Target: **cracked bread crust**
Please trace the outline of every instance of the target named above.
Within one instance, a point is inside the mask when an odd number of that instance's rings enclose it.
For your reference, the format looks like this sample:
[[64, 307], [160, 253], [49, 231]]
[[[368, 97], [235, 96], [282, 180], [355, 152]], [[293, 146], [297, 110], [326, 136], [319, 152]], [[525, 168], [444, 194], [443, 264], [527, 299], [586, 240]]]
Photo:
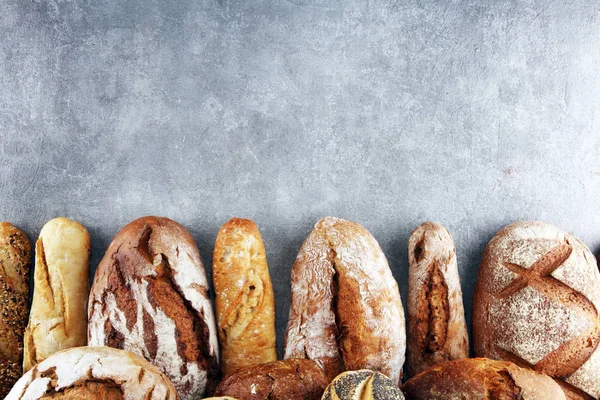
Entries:
[[323, 370], [313, 360], [299, 359], [289, 359], [280, 361], [271, 362], [244, 369], [224, 378], [218, 386], [215, 393], [216, 396], [228, 396], [241, 399], [266, 400], [317, 400], [321, 398], [328, 382], [327, 378]]
[[183, 226], [167, 218], [155, 217], [144, 217], [133, 221], [122, 229], [115, 237], [98, 267], [90, 295], [89, 308], [89, 344], [95, 346], [106, 346], [125, 349], [142, 356], [156, 365], [172, 380], [182, 399], [196, 399], [214, 388], [218, 375], [218, 345], [213, 310], [208, 297], [207, 279], [200, 255], [193, 238]]
[[87, 344], [87, 302], [89, 294], [89, 273], [90, 237], [85, 227], [79, 223], [65, 218], [55, 218], [45, 224], [40, 233], [36, 246], [33, 297], [29, 320], [24, 339], [24, 372], [58, 351]]
[[29, 279], [31, 256], [31, 244], [25, 233], [7, 222], [0, 222], [0, 398], [4, 397], [22, 374], [23, 342], [24, 333], [27, 323], [27, 317], [29, 309]]
[[438, 364], [416, 375], [407, 381], [402, 387], [407, 398], [417, 400], [541, 400], [566, 400], [566, 396], [560, 387], [554, 380], [547, 376], [525, 368], [521, 368], [510, 362], [477, 358], [475, 359], [461, 359]]
[[222, 355], [221, 366], [222, 374], [227, 375], [241, 369], [263, 363], [277, 360], [274, 302], [273, 290], [268, 268], [264, 246], [256, 224], [251, 220], [235, 218], [222, 225], [217, 236], [214, 251], [212, 272], [215, 292], [215, 301]]
[[50, 399], [73, 400], [137, 400], [141, 399], [152, 400], [179, 400], [178, 394], [169, 379], [153, 365], [141, 357], [127, 351], [104, 347], [76, 347], [56, 353], [34, 367], [19, 380], [5, 400], [25, 400]]
[[460, 281], [458, 272], [455, 245], [450, 233], [442, 226], [431, 222], [425, 222], [413, 231], [408, 241], [409, 274], [408, 297], [408, 319], [407, 372], [410, 377], [438, 363], [468, 357], [469, 348]]
[[332, 217], [325, 217], [319, 221], [302, 246], [293, 267], [291, 277], [291, 303], [285, 341], [284, 358], [306, 358], [314, 360], [325, 370], [330, 380], [345, 370], [369, 369], [383, 373], [398, 383], [401, 378], [406, 343], [404, 314], [397, 284], [389, 268], [387, 260], [375, 238], [363, 227], [356, 223]]

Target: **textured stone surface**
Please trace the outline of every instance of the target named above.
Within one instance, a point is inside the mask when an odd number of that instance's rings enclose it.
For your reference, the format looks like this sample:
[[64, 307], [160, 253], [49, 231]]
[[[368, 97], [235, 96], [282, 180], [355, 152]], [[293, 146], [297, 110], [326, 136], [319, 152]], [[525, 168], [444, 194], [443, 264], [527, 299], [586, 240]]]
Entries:
[[174, 0], [24, 1], [0, 0], [0, 219], [9, 220], [35, 238], [45, 221], [62, 215], [81, 221], [90, 231], [93, 244], [92, 267], [96, 266], [113, 236], [126, 222], [149, 213], [173, 218], [192, 230], [207, 266], [219, 226], [232, 216], [255, 218], [264, 237], [275, 288], [280, 349], [289, 303], [289, 273], [298, 249], [314, 223], [325, 214], [360, 221], [380, 241], [405, 296], [407, 277], [407, 241], [411, 230], [427, 218], [445, 224], [455, 237], [468, 317], [479, 258], [486, 243], [501, 226], [518, 219], [542, 219], [574, 233], [597, 252], [600, 245], [600, 3], [591, 0], [557, 1], [394, 1], [356, 0], [204, 1]]

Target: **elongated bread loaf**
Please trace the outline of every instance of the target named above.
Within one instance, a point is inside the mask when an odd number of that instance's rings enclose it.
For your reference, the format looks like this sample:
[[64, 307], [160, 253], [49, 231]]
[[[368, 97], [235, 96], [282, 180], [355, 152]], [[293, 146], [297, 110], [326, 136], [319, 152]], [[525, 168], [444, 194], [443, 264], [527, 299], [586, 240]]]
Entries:
[[0, 222], [0, 229], [0, 398], [5, 397], [22, 373], [23, 343], [23, 337], [27, 322], [27, 317], [29, 309], [29, 276], [31, 257], [31, 244], [25, 233], [7, 222]]
[[398, 383], [401, 378], [406, 343], [404, 315], [397, 284], [389, 268], [386, 258], [374, 237], [363, 227], [356, 223], [327, 216], [319, 221], [302, 246], [292, 269], [291, 286], [291, 304], [285, 342], [285, 358], [308, 358], [316, 361], [326, 372], [330, 380], [345, 370], [369, 369], [383, 373]]
[[87, 345], [87, 301], [89, 293], [89, 273], [90, 237], [85, 227], [79, 223], [65, 218], [56, 218], [45, 224], [36, 243], [36, 247], [33, 300], [24, 342], [24, 371], [28, 370], [38, 363], [60, 350]]
[[273, 290], [267, 264], [265, 249], [258, 228], [252, 220], [234, 218], [222, 226], [217, 236], [213, 259], [213, 284], [215, 289], [217, 317], [222, 354], [221, 367], [223, 374], [229, 374], [243, 368], [277, 360]]
[[132, 221], [119, 232], [111, 243], [98, 267], [90, 295], [89, 318], [89, 343], [94, 346], [106, 346], [128, 350], [144, 357], [156, 365], [172, 380], [183, 400], [201, 398], [207, 389], [212, 390], [216, 384], [218, 373], [218, 344], [213, 311], [209, 298], [206, 274], [194, 239], [184, 227], [172, 220], [160, 217], [144, 217]]
[[408, 315], [407, 370], [410, 377], [438, 363], [468, 357], [469, 353], [468, 338], [454, 242], [449, 232], [443, 226], [430, 222], [426, 222], [414, 230], [409, 239], [408, 246], [409, 270], [408, 299]]

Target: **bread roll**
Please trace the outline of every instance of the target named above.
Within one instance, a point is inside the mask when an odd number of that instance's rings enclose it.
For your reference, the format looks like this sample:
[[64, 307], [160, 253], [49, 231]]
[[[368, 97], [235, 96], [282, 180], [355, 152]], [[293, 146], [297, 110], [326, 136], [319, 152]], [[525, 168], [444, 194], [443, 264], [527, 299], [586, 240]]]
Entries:
[[460, 281], [458, 273], [455, 244], [450, 234], [443, 226], [430, 222], [426, 222], [414, 230], [409, 239], [408, 246], [409, 270], [408, 297], [408, 316], [407, 369], [409, 377], [440, 362], [469, 357], [469, 348]]
[[0, 222], [0, 399], [5, 396], [22, 374], [23, 342], [23, 337], [27, 322], [27, 316], [29, 308], [29, 273], [31, 257], [31, 244], [25, 233], [7, 222]]
[[90, 237], [85, 227], [79, 223], [65, 218], [55, 218], [45, 224], [36, 243], [36, 247], [33, 300], [24, 342], [24, 371], [28, 370], [38, 363], [60, 350], [87, 345], [87, 301], [89, 293], [89, 273]]
[[329, 385], [326, 389], [324, 394], [321, 400], [404, 400], [404, 396], [396, 383], [392, 381], [386, 376], [380, 373], [368, 370], [360, 370], [356, 371], [347, 371], [337, 376]]
[[179, 400], [176, 390], [166, 376], [154, 366], [141, 357], [127, 351], [103, 347], [77, 347], [55, 353], [33, 368], [18, 381], [6, 400], [26, 400], [49, 399], [74, 400]]
[[228, 396], [240, 399], [265, 400], [320, 400], [328, 382], [324, 372], [314, 361], [302, 359], [287, 359], [289, 360], [278, 361], [262, 364], [241, 370], [224, 378], [218, 386], [215, 393], [216, 396]]
[[234, 218], [222, 226], [217, 236], [214, 252], [212, 270], [216, 301], [216, 309], [222, 354], [221, 367], [223, 374], [229, 374], [243, 368], [277, 360], [275, 323], [273, 291], [268, 269], [265, 250], [258, 228], [252, 220]]
[[389, 268], [386, 258], [377, 242], [369, 232], [359, 224], [327, 216], [319, 221], [302, 246], [292, 269], [291, 286], [291, 305], [285, 341], [285, 358], [308, 358], [316, 361], [326, 372], [330, 380], [345, 370], [369, 369], [387, 374], [395, 383], [400, 381], [406, 345], [404, 316], [397, 284]]
[[413, 400], [507, 400], [511, 399], [528, 400], [566, 400], [565, 396], [559, 385], [549, 377], [527, 369], [521, 368], [510, 362], [489, 360], [481, 358], [475, 359], [461, 359], [438, 364], [416, 375], [405, 383], [402, 388], [407, 398]]
[[516, 222], [499, 231], [489, 243], [483, 256], [475, 292], [473, 310], [473, 336], [475, 353], [479, 356], [508, 360], [556, 378], [564, 378], [563, 386], [571, 398], [600, 398], [600, 352], [598, 348], [600, 333], [598, 310], [600, 303], [600, 275], [595, 259], [587, 247], [573, 236], [543, 222]]
[[94, 346], [106, 346], [128, 350], [142, 356], [159, 367], [173, 382], [183, 400], [201, 398], [207, 388], [212, 389], [216, 383], [218, 372], [218, 345], [213, 311], [208, 295], [207, 277], [195, 241], [184, 227], [170, 219], [158, 217], [144, 217], [131, 222], [118, 233], [107, 250], [98, 267], [90, 295], [89, 318], [89, 343]]

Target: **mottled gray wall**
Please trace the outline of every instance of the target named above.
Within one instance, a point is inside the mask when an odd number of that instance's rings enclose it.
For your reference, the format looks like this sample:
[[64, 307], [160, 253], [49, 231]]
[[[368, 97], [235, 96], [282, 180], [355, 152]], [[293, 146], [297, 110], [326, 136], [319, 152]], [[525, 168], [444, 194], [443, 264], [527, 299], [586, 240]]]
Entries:
[[280, 344], [289, 304], [288, 276], [296, 253], [316, 220], [328, 214], [362, 222], [380, 241], [405, 296], [407, 278], [406, 241], [414, 226], [429, 218], [447, 225], [456, 240], [468, 314], [481, 251], [497, 229], [516, 219], [543, 219], [575, 233], [595, 251], [600, 250], [600, 2], [593, 0], [553, 1], [392, 1], [356, 0], [220, 1], [156, 0], [22, 1], [0, 0], [0, 217], [22, 227], [34, 239], [46, 220], [63, 214], [87, 225], [93, 238], [93, 267], [97, 265], [112, 237], [126, 222], [145, 214], [167, 215], [192, 230], [208, 267], [218, 227], [233, 215], [255, 219], [262, 230], [275, 286]]

